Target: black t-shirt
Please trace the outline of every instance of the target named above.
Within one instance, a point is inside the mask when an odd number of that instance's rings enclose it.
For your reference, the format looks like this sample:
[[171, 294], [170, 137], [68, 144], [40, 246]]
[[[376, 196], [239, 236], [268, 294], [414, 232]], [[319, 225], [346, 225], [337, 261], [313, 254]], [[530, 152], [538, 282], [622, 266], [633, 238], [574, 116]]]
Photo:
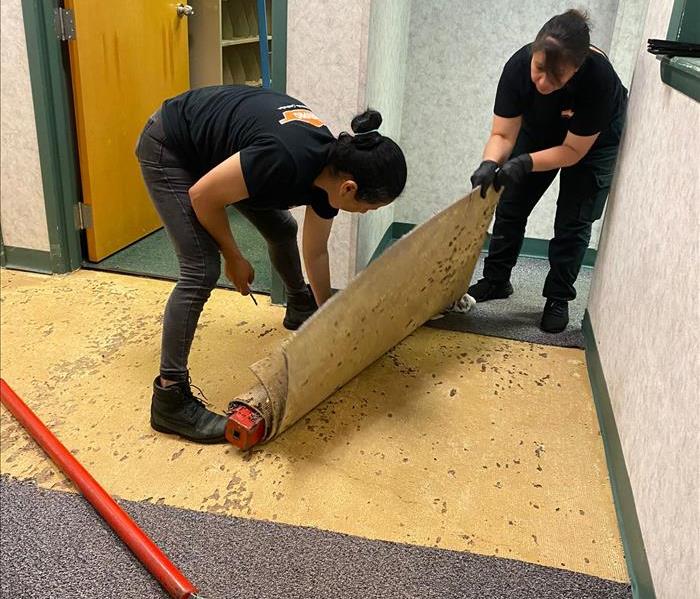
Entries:
[[199, 178], [235, 153], [240, 152], [242, 170], [249, 194], [240, 204], [254, 210], [282, 209], [300, 205], [310, 205], [320, 217], [330, 219], [337, 215], [338, 211], [329, 205], [326, 193], [312, 184], [326, 164], [329, 151], [335, 139], [323, 122], [306, 106], [292, 97], [267, 89], [227, 85], [208, 87], [192, 90], [165, 101], [162, 108], [163, 123], [167, 146], [178, 156], [189, 171]]
[[507, 118], [523, 116], [523, 130], [544, 146], [560, 145], [568, 132], [581, 136], [589, 136], [606, 131], [610, 124], [625, 111], [627, 92], [609, 61], [602, 53], [592, 50], [582, 65], [564, 87], [546, 95], [540, 94], [531, 79], [531, 43], [516, 52], [505, 65], [498, 85], [494, 108], [495, 115]]

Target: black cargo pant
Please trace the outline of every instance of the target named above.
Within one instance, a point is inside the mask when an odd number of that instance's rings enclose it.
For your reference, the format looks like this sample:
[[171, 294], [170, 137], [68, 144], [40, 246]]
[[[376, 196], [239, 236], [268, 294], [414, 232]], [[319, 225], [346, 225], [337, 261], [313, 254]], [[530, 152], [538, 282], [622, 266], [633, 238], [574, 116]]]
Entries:
[[[167, 303], [163, 321], [160, 375], [169, 380], [185, 382], [188, 378], [188, 357], [200, 314], [219, 278], [221, 271], [221, 259], [218, 245], [199, 222], [191, 205], [188, 191], [197, 179], [167, 146], [159, 110], [148, 121], [137, 143], [136, 152], [146, 186], [173, 245], [179, 261], [179, 277]], [[272, 265], [283, 280], [289, 297], [306, 292], [297, 242], [297, 223], [288, 210], [274, 210], [256, 211], [234, 204], [237, 209], [254, 225], [266, 240]]]
[[[550, 269], [544, 285], [543, 296], [549, 299], [570, 301], [576, 297], [575, 283], [590, 240], [592, 223], [601, 217], [612, 179], [624, 117], [620, 117], [614, 121], [609, 130], [602, 132], [589, 152], [580, 162], [570, 167], [528, 174], [522, 184], [505, 189], [498, 205], [488, 255], [485, 260], [483, 274], [485, 278], [498, 282], [508, 281], [522, 246], [528, 217], [535, 206], [560, 171], [560, 188], [558, 196], [554, 226], [554, 237], [550, 240], [548, 253]], [[537, 151], [548, 147], [522, 128], [511, 156]]]

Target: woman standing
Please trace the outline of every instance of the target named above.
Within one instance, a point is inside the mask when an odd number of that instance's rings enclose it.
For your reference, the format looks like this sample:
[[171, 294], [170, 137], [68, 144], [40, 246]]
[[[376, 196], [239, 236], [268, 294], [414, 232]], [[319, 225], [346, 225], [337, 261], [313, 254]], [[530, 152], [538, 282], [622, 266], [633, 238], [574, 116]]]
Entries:
[[[150, 423], [154, 429], [204, 443], [223, 442], [226, 418], [207, 410], [190, 389], [188, 358], [199, 316], [220, 275], [222, 254], [227, 276], [242, 294], [247, 295], [255, 272], [235, 242], [225, 208], [231, 203], [259, 230], [267, 242], [272, 265], [284, 282], [288, 304], [283, 326], [296, 330], [331, 294], [327, 244], [334, 216], [341, 210], [363, 213], [391, 203], [403, 190], [406, 180], [406, 163], [401, 149], [390, 139], [377, 132], [382, 115], [370, 110], [352, 120], [353, 136], [343, 132], [337, 140], [310, 108], [292, 97], [266, 89], [228, 85], [192, 90], [169, 100], [148, 120], [137, 145], [137, 154], [147, 188], [178, 256], [180, 276], [167, 304], [163, 323], [160, 374], [154, 381]], [[297, 240], [297, 225], [288, 208], [306, 205], [303, 235], [303, 256], [313, 295], [303, 279]]]
[[482, 279], [470, 287], [468, 292], [478, 302], [511, 296], [513, 289], [509, 280], [523, 242], [527, 218], [559, 171], [560, 188], [554, 225], [554, 236], [549, 245], [550, 270], [544, 285], [543, 296], [547, 298], [540, 325], [545, 332], [555, 333], [564, 330], [568, 323], [568, 302], [576, 297], [575, 283], [590, 239], [592, 223], [601, 217], [611, 181], [624, 120], [627, 92], [604, 53], [590, 44], [588, 17], [575, 9], [551, 18], [541, 29], [534, 42], [518, 50], [505, 65], [497, 89], [492, 130], [483, 154], [483, 161], [471, 177], [472, 186], [481, 186], [483, 197], [489, 185], [505, 188], [499, 203]]

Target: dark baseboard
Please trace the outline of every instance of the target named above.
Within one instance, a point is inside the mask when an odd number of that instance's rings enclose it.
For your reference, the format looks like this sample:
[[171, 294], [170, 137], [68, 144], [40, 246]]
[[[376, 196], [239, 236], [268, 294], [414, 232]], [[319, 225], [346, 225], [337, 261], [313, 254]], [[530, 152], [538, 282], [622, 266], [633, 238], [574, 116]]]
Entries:
[[585, 353], [589, 377], [603, 442], [618, 522], [634, 599], [655, 599], [655, 593], [631, 486], [609, 394], [588, 310], [585, 311], [582, 327], [586, 345]]
[[47, 274], [53, 274], [53, 269], [50, 251], [45, 251], [15, 247], [4, 245], [1, 260], [1, 264], [3, 268]]
[[390, 228], [395, 239], [398, 239], [415, 228], [415, 224], [399, 222], [393, 222]]
[[383, 253], [394, 241], [402, 236], [406, 232], [399, 234], [395, 231], [395, 225], [399, 224], [401, 223], [392, 223], [386, 230], [379, 242], [369, 261], [370, 263]]
[[[387, 230], [384, 235], [371, 259], [374, 259], [392, 243], [413, 229], [415, 225], [410, 223], [394, 222]], [[520, 254], [522, 256], [531, 257], [541, 259], [548, 259], [548, 249], [549, 241], [540, 239], [530, 238], [525, 238]], [[594, 266], [597, 254], [597, 250], [593, 248], [588, 248], [584, 258], [583, 265], [591, 267]], [[484, 244], [483, 249], [487, 251], [490, 239], [490, 234], [487, 234]]]
[[[544, 259], [548, 259], [548, 252], [549, 240], [530, 238], [525, 238], [519, 255], [523, 256]], [[597, 254], [597, 250], [593, 248], [588, 248], [584, 257], [583, 266], [591, 267], [594, 266]], [[488, 249], [488, 243], [490, 239], [490, 234], [487, 234], [484, 249]]]

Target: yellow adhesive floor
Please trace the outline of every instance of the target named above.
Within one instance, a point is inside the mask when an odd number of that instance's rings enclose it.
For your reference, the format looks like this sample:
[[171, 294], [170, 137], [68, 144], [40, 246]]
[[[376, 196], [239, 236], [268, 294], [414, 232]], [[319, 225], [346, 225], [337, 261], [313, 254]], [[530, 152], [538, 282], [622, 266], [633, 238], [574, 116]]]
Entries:
[[[618, 581], [628, 581], [611, 495], [604, 455], [582, 351], [422, 328], [277, 439], [244, 455], [231, 446], [200, 446], [153, 432], [148, 425], [150, 385], [157, 372], [162, 311], [172, 283], [86, 271], [56, 278], [2, 270], [1, 370], [2, 376], [112, 495], [132, 500], [142, 500], [209, 512], [315, 527], [364, 537], [499, 556], [567, 569]], [[289, 334], [281, 327], [282, 309], [261, 301], [259, 306], [231, 291], [216, 290], [204, 310], [190, 360], [192, 377], [219, 410], [255, 382], [247, 366], [263, 357]], [[0, 432], [0, 472], [51, 488], [73, 489], [3, 407]]]

